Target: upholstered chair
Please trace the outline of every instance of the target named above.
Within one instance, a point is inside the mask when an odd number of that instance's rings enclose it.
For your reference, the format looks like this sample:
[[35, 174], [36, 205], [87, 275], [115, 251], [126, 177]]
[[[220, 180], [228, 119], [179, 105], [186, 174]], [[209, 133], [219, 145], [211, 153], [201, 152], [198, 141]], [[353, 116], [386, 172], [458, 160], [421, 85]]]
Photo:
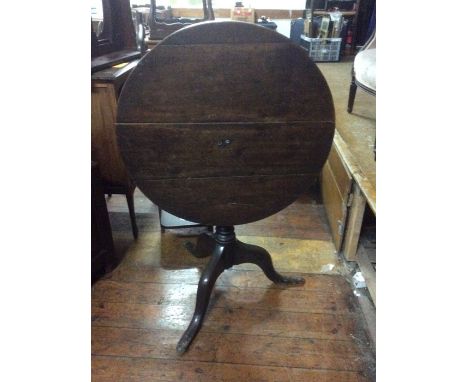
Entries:
[[355, 58], [352, 70], [352, 78], [351, 82], [347, 109], [350, 114], [352, 111], [357, 89], [358, 87], [367, 92], [374, 95], [376, 94], [376, 33], [374, 31], [370, 38], [357, 54]]

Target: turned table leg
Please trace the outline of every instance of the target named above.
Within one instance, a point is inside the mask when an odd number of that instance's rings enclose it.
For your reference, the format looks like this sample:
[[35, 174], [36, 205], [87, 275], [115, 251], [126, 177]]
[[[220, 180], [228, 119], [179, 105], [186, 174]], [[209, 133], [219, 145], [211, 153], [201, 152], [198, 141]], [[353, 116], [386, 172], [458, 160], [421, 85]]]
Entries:
[[271, 256], [264, 248], [254, 245], [243, 243], [237, 240], [235, 258], [235, 265], [245, 263], [252, 263], [260, 267], [266, 276], [275, 283], [294, 284], [303, 284], [305, 280], [301, 277], [293, 276], [285, 276], [278, 273], [274, 268]]
[[212, 257], [201, 277], [198, 286], [195, 311], [188, 327], [179, 341], [176, 348], [178, 353], [184, 353], [200, 329], [208, 306], [211, 293], [215, 283], [218, 277], [226, 268], [223, 255], [225, 247], [217, 245], [212, 255]]

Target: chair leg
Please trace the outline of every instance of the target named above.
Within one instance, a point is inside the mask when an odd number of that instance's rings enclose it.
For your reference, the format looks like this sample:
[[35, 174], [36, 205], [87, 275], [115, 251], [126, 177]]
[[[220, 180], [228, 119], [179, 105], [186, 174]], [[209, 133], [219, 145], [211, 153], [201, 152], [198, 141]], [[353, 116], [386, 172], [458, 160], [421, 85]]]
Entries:
[[354, 76], [353, 75], [352, 80], [350, 86], [349, 96], [348, 103], [348, 107], [347, 109], [348, 113], [351, 113], [353, 109], [354, 102], [357, 88], [357, 86], [355, 82]]
[[138, 239], [138, 228], [136, 222], [136, 214], [135, 216], [134, 202], [133, 193], [134, 192], [130, 191], [126, 193], [126, 197], [130, 216], [132, 228], [134, 239]]

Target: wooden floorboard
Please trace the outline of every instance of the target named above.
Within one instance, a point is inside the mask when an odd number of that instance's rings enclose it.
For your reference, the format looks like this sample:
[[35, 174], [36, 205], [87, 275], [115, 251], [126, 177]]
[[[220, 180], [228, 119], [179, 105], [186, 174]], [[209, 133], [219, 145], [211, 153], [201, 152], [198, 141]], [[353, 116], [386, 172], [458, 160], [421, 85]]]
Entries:
[[116, 246], [123, 259], [119, 266], [92, 287], [92, 381], [237, 381], [258, 382], [284, 381], [291, 382], [330, 381], [375, 381], [375, 354], [367, 333], [366, 322], [352, 289], [346, 278], [337, 271], [340, 262], [333, 253], [330, 235], [322, 205], [306, 197], [269, 219], [239, 228], [244, 241], [267, 246], [278, 268], [287, 273], [300, 273], [306, 280], [304, 285], [289, 287], [272, 284], [257, 267], [237, 266], [223, 273], [216, 284], [202, 328], [187, 352], [181, 356], [175, 352], [176, 344], [192, 317], [199, 278], [208, 258], [198, 259], [188, 254], [183, 244], [194, 239], [172, 232], [160, 233], [157, 209], [136, 191], [137, 221], [145, 226], [137, 241], [133, 241], [123, 198], [115, 194], [108, 202]]
[[[176, 276], [177, 284], [171, 283], [169, 272], [159, 269], [153, 271], [152, 280], [158, 282], [141, 282], [106, 279], [100, 281], [93, 287], [92, 327], [93, 380], [100, 381], [112, 378], [101, 369], [94, 368], [101, 363], [94, 357], [103, 357], [110, 362], [126, 362], [130, 359], [145, 359], [148, 365], [154, 365], [149, 361], [153, 359], [158, 363], [162, 378], [154, 380], [197, 380], [189, 376], [195, 371], [179, 361], [205, 362], [210, 364], [208, 371], [213, 372], [213, 364], [219, 364], [218, 373], [229, 364], [241, 364], [246, 371], [253, 367], [268, 370], [269, 378], [260, 380], [290, 380], [285, 378], [302, 378], [301, 373], [308, 375], [306, 370], [320, 372], [320, 377], [327, 381], [331, 374], [346, 372], [342, 380], [372, 380], [374, 371], [374, 357], [363, 325], [363, 321], [350, 286], [339, 275], [306, 275], [306, 284], [297, 288], [285, 288], [263, 281], [252, 287], [252, 280], [260, 280], [265, 277], [257, 271], [228, 271], [216, 287], [203, 327], [188, 352], [179, 357], [175, 350], [176, 344], [191, 318], [196, 292], [196, 272], [183, 271]], [[124, 369], [127, 380], [142, 378], [131, 374], [129, 369]], [[181, 375], [167, 377], [167, 373], [171, 373], [183, 366]], [[154, 370], [149, 366], [148, 372], [152, 377]], [[108, 357], [120, 357], [118, 361]], [[285, 368], [289, 370], [282, 378]]]
[[228, 363], [175, 360], [164, 360], [160, 359], [105, 356], [94, 356], [92, 360], [92, 373], [95, 381], [110, 382], [172, 382], [176, 381], [199, 382], [213, 381], [222, 382], [237, 382], [241, 381], [256, 382], [282, 382], [286, 381], [303, 382], [363, 382], [369, 380], [361, 372], [291, 368], [280, 366], [241, 365]]
[[[291, 287], [286, 287], [280, 284], [273, 284], [268, 278], [264, 277], [262, 272], [257, 270], [245, 270], [239, 271], [236, 266], [220, 274], [216, 284], [218, 286], [229, 286], [239, 288], [250, 288], [289, 289], [293, 288], [296, 291], [309, 290], [322, 291], [325, 289], [339, 292], [349, 283], [342, 277], [335, 277], [335, 275], [328, 275], [324, 274], [319, 278], [306, 274], [301, 275], [307, 280], [304, 284]], [[186, 269], [166, 269], [161, 267], [149, 268], [140, 268], [127, 266], [117, 268], [106, 280], [123, 282], [150, 283], [172, 284], [177, 285], [181, 284], [188, 285], [198, 285], [203, 267], [194, 267]]]
[[183, 360], [244, 364], [264, 366], [276, 366], [325, 369], [344, 371], [362, 371], [366, 366], [366, 360], [355, 355], [360, 353], [359, 345], [351, 341], [340, 341], [299, 338], [249, 335], [245, 334], [200, 332], [192, 346], [183, 356], [177, 356], [175, 348], [183, 331], [134, 329], [105, 327], [93, 327], [92, 334], [93, 339], [92, 350], [94, 355], [137, 357], [164, 359], [185, 359]]
[[[354, 312], [356, 308], [352, 294], [333, 289], [324, 289], [313, 292], [309, 290], [297, 290], [292, 287], [288, 289], [266, 288], [255, 288], [241, 289], [234, 287], [216, 286], [213, 292], [213, 297], [216, 301], [216, 306], [234, 309], [239, 308], [254, 307], [258, 309], [269, 309], [277, 311], [313, 313], [345, 313]], [[175, 285], [148, 283], [126, 283], [104, 280], [95, 289], [93, 295], [93, 301], [113, 302], [129, 302], [143, 304], [156, 304], [164, 306], [181, 305], [187, 304], [191, 307], [196, 299], [197, 285]]]
[[[360, 330], [359, 315], [352, 315], [316, 313], [290, 312], [273, 311], [264, 309], [224, 308], [211, 304], [203, 326], [205, 332], [289, 337], [296, 338], [328, 339], [333, 340], [352, 341]], [[168, 306], [141, 304], [117, 303], [92, 303], [92, 316], [93, 326], [107, 326], [123, 328], [136, 328], [156, 330], [185, 330], [193, 312], [193, 306]]]

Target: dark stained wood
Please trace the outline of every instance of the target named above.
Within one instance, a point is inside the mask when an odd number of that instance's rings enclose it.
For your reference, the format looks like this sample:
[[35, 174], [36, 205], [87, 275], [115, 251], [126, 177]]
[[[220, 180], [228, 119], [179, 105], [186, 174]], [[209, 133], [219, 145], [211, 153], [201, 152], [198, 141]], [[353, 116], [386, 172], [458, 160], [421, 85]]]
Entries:
[[[314, 197], [309, 192], [302, 195], [293, 203], [280, 212], [262, 220], [245, 225], [236, 226], [236, 232], [238, 236], [259, 236], [267, 238], [284, 238], [310, 240], [319, 240], [325, 247], [330, 240], [330, 231], [323, 205], [318, 203], [319, 191], [314, 189]], [[156, 206], [137, 188], [135, 192], [135, 203], [140, 231], [154, 233], [154, 238], [159, 236], [160, 228], [158, 210]], [[128, 232], [127, 214], [128, 208], [125, 197], [118, 195], [107, 200], [108, 207], [115, 223], [113, 227], [114, 231], [119, 231], [123, 234]], [[174, 231], [170, 231], [160, 237], [163, 242], [174, 236]], [[189, 235], [199, 235], [200, 231], [193, 233], [189, 230], [184, 228], [178, 232]], [[187, 261], [185, 253], [181, 257]], [[196, 240], [192, 238], [194, 245]]]
[[[210, 43], [186, 45], [171, 45], [164, 43], [172, 37], [160, 43], [141, 60], [124, 87], [119, 105], [118, 123], [165, 123], [230, 122], [238, 123], [249, 122], [330, 122], [334, 124], [334, 111], [328, 87], [316, 66], [301, 48], [291, 43]], [[198, 27], [207, 27], [207, 22], [181, 30], [173, 35], [187, 32]], [[272, 33], [277, 33], [258, 26], [250, 26]], [[323, 125], [322, 130], [328, 132], [328, 125]], [[328, 143], [328, 139], [324, 139], [324, 143]]]
[[216, 226], [214, 251], [198, 285], [195, 312], [189, 325], [177, 345], [177, 353], [185, 352], [201, 327], [215, 282], [221, 273], [235, 265], [250, 263], [258, 265], [269, 279], [275, 283], [294, 284], [304, 283], [304, 278], [281, 275], [274, 269], [271, 256], [265, 249], [237, 241], [232, 226], [266, 218], [290, 204], [311, 185], [326, 159], [333, 139], [334, 111], [330, 91], [321, 73], [303, 50], [275, 32], [251, 24], [235, 22], [206, 22], [182, 29], [165, 39], [142, 59], [131, 74], [121, 93], [117, 123], [117, 133], [124, 159], [138, 187], [161, 208], [182, 218], [203, 224]]
[[[128, 169], [137, 180], [152, 180], [168, 178], [182, 178], [257, 175], [318, 174], [324, 163], [316, 159], [325, 158], [330, 147], [321, 144], [327, 124], [329, 137], [333, 136], [333, 125], [329, 123], [293, 122], [283, 123], [217, 124], [131, 124], [117, 125], [122, 150], [129, 164]], [[147, 149], [142, 149], [140, 142], [146, 140]], [[169, 156], [177, 157], [177, 161], [166, 161]], [[201, 132], [195, 141], [193, 131]], [[225, 139], [229, 139], [230, 143], [223, 146]]]
[[96, 57], [91, 60], [91, 72], [95, 73], [118, 64], [137, 59], [141, 57], [141, 52], [131, 49], [124, 49], [116, 52], [109, 53]]
[[237, 225], [261, 219], [273, 214], [290, 204], [312, 184], [325, 161], [332, 142], [334, 127], [334, 111], [330, 91], [321, 73], [303, 50], [278, 33], [252, 24], [236, 22], [204, 22], [182, 29], [165, 39], [144, 57], [135, 68], [122, 90], [118, 105], [117, 134], [123, 158], [139, 188], [154, 202], [163, 209], [185, 219], [208, 225]]
[[133, 24], [129, 0], [102, 0], [103, 6], [103, 32], [98, 36], [91, 30], [91, 39], [92, 43], [91, 50], [92, 57], [91, 64], [91, 71], [92, 73], [107, 67], [142, 56], [137, 48], [135, 28]]
[[134, 68], [138, 63], [137, 58], [127, 63], [120, 65], [116, 65], [99, 71], [92, 74], [91, 79], [95, 82], [106, 82], [113, 83], [115, 88], [118, 89], [118, 93], [120, 93], [120, 90], [123, 84], [126, 80], [128, 76]]
[[139, 180], [138, 185], [142, 192], [150, 199], [158, 202], [157, 204], [167, 211], [190, 221], [202, 223], [206, 225], [231, 225], [244, 224], [261, 219], [283, 209], [295, 200], [310, 184], [315, 174], [298, 174], [294, 175], [249, 176], [190, 178], [179, 178], [159, 180]]
[[[211, 239], [212, 245], [207, 246], [213, 248], [211, 257], [207, 266], [201, 275], [197, 290], [195, 310], [191, 321], [187, 329], [182, 336], [177, 346], [177, 352], [181, 353], [185, 352], [200, 329], [210, 301], [210, 297], [217, 279], [224, 271], [234, 266], [247, 263], [254, 264], [260, 268], [268, 279], [277, 284], [290, 285], [300, 285], [305, 282], [304, 278], [297, 276], [283, 275], [277, 272], [274, 268], [271, 256], [268, 251], [259, 246], [247, 244], [237, 240], [233, 226], [217, 226], [213, 237], [204, 236], [208, 243]], [[198, 257], [204, 257], [201, 252]]]

